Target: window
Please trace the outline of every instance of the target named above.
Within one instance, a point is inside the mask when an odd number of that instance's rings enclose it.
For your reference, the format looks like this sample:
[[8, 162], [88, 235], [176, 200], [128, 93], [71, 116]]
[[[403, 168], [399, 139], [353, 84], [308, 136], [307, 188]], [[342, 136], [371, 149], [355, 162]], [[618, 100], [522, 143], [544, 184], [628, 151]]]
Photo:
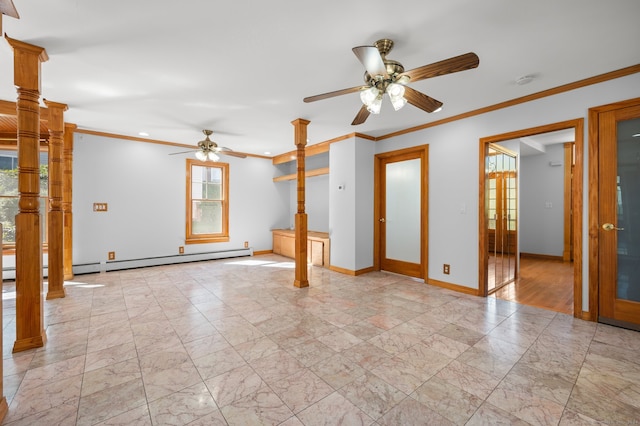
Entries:
[[186, 244], [220, 242], [229, 241], [228, 226], [228, 216], [229, 206], [228, 201], [229, 167], [227, 163], [218, 163], [204, 162], [192, 159], [187, 159], [187, 199]]
[[[10, 149], [0, 150], [0, 221], [2, 224], [2, 237], [3, 249], [15, 249], [16, 234], [15, 217], [19, 212], [18, 204], [19, 200], [18, 183], [18, 170], [17, 151]], [[42, 227], [42, 238], [46, 245], [47, 233], [48, 180], [48, 155], [46, 151], [40, 151], [40, 220]]]

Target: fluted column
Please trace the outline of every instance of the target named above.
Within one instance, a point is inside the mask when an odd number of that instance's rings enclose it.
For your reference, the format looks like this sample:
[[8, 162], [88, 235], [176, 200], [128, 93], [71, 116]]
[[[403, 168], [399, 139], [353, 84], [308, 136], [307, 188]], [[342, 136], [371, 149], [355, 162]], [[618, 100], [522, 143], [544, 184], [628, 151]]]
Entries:
[[17, 88], [18, 178], [19, 202], [19, 212], [16, 216], [16, 338], [13, 348], [13, 353], [43, 346], [46, 341], [43, 318], [42, 241], [39, 202], [40, 183], [39, 150], [40, 110], [39, 104], [40, 94], [40, 75], [41, 63], [49, 59], [45, 49], [4, 36], [14, 51], [14, 83]]
[[294, 129], [294, 140], [297, 150], [297, 212], [295, 216], [295, 275], [294, 286], [299, 288], [308, 287], [309, 283], [307, 276], [307, 215], [305, 212], [305, 149], [307, 138], [307, 127], [310, 121], [299, 118], [293, 121]]
[[73, 134], [77, 126], [73, 124], [65, 124], [63, 143], [63, 183], [62, 190], [63, 234], [63, 272], [65, 281], [73, 278], [73, 274], [72, 239], [73, 235], [72, 230], [73, 219], [72, 214], [72, 197], [73, 175]]
[[48, 121], [49, 137], [48, 163], [49, 167], [49, 195], [48, 218], [48, 283], [47, 300], [65, 297], [63, 263], [63, 213], [62, 209], [63, 191], [63, 145], [64, 123], [64, 113], [68, 105], [45, 100], [49, 115]]

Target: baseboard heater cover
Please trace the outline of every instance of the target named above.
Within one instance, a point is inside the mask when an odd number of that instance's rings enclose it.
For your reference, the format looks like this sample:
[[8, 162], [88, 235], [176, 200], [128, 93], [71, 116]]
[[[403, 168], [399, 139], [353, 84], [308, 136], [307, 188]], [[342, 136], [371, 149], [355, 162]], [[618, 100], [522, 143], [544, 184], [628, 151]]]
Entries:
[[[253, 248], [242, 249], [238, 249], [223, 251], [175, 255], [116, 261], [107, 261], [106, 263], [94, 262], [73, 265], [72, 270], [75, 275], [98, 273], [102, 271], [113, 271], [174, 264], [239, 257], [253, 256]], [[15, 280], [15, 267], [9, 267], [2, 270], [2, 279]], [[46, 278], [48, 270], [45, 265], [43, 274]]]
[[219, 259], [231, 258], [236, 257], [250, 256], [254, 253], [251, 247], [246, 249], [240, 249], [212, 252], [172, 255], [166, 256], [153, 257], [138, 259], [107, 261], [105, 265], [98, 264], [98, 271], [99, 273], [101, 265], [106, 272], [113, 271], [131, 269], [146, 267], [167, 265]]

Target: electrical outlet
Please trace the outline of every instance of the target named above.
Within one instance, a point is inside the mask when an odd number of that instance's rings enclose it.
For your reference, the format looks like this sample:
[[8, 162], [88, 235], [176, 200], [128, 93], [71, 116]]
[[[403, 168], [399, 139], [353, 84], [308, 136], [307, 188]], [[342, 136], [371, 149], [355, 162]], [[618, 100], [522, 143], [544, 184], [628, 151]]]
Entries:
[[244, 248], [248, 248], [249, 246], [249, 245], [248, 241], [245, 241], [244, 244]]
[[184, 254], [184, 248], [185, 247], [181, 246], [179, 248], [179, 254]]
[[444, 264], [443, 267], [443, 273], [448, 275], [449, 273], [450, 275], [450, 265], [448, 264]]
[[110, 251], [109, 253], [108, 251], [108, 260], [115, 260], [115, 253], [114, 251]]

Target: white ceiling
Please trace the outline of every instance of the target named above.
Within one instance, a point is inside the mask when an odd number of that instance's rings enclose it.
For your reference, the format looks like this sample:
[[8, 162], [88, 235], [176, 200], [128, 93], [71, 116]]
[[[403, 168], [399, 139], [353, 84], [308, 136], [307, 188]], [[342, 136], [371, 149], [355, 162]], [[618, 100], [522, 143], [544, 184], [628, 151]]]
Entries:
[[[46, 48], [50, 60], [42, 65], [42, 97], [70, 105], [64, 119], [84, 129], [134, 136], [146, 131], [151, 139], [190, 144], [202, 139], [201, 129], [212, 128], [216, 142], [238, 151], [262, 155], [267, 151], [274, 155], [294, 149], [292, 120], [308, 118], [309, 145], [356, 131], [377, 136], [404, 129], [640, 63], [640, 1], [636, 0], [409, 0], [394, 2], [375, 0], [327, 0], [310, 3], [291, 0], [252, 1], [154, 0], [59, 0], [55, 1], [13, 0], [22, 19], [3, 18], [3, 31], [10, 37]], [[306, 104], [302, 98], [361, 84], [364, 70], [350, 48], [370, 44], [383, 36], [395, 40], [395, 47], [388, 57], [400, 61], [407, 70], [471, 51], [480, 56], [479, 68], [416, 82], [411, 86], [445, 103], [443, 112], [428, 114], [410, 105], [397, 112], [385, 101], [381, 115], [370, 116], [366, 123], [355, 127], [350, 124], [361, 105], [357, 93]], [[0, 44], [0, 100], [16, 100], [12, 77], [12, 52], [4, 40]], [[517, 77], [535, 75], [534, 81], [526, 85], [514, 84]]]

